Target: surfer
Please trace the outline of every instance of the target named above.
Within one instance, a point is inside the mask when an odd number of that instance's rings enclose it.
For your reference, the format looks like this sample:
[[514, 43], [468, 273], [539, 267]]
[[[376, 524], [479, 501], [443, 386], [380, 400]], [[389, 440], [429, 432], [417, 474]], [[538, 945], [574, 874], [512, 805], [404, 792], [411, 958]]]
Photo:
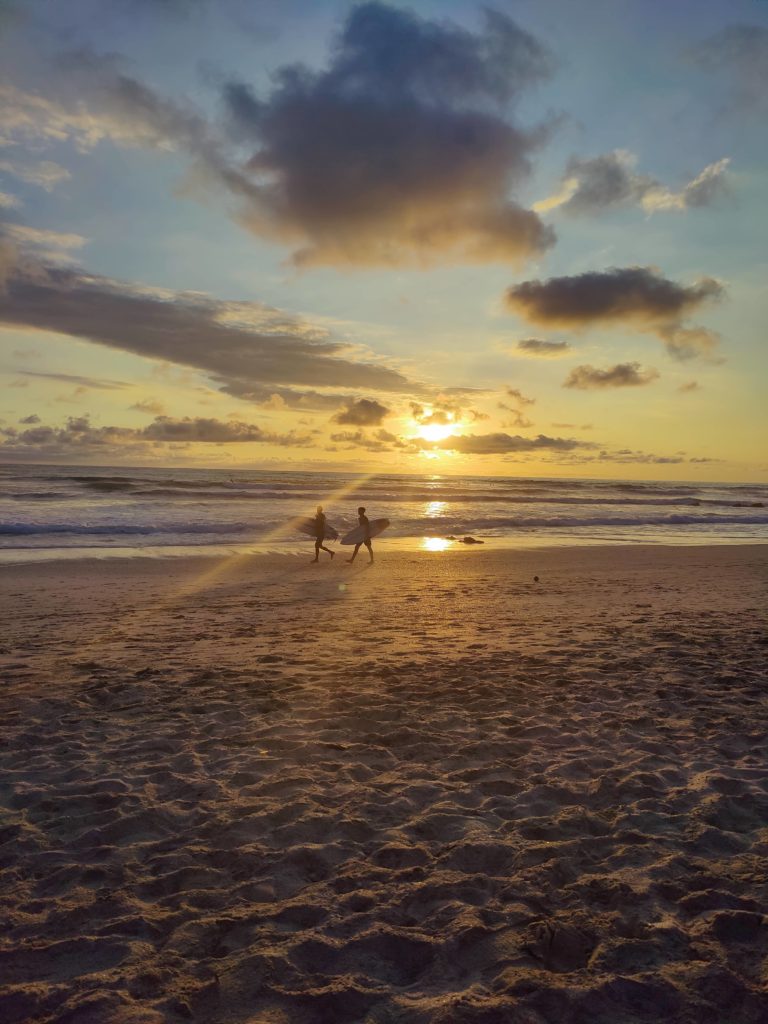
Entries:
[[324, 546], [323, 541], [325, 539], [326, 525], [326, 518], [322, 506], [318, 506], [316, 514], [314, 518], [315, 530], [315, 557], [313, 562], [318, 562], [320, 549], [326, 551], [330, 556], [332, 560], [336, 552]]
[[365, 507], [359, 507], [357, 511], [358, 515], [359, 526], [364, 530], [364, 539], [360, 542], [355, 544], [354, 550], [352, 556], [346, 561], [350, 563], [354, 562], [360, 548], [363, 544], [367, 547], [369, 555], [369, 563], [372, 564], [374, 560], [371, 541], [369, 520], [367, 516]]

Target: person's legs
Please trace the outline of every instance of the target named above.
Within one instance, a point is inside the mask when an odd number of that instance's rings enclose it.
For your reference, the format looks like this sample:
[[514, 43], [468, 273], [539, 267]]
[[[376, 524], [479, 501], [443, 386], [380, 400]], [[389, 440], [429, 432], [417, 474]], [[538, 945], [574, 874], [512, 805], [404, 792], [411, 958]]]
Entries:
[[353, 553], [351, 558], [347, 559], [347, 562], [352, 563], [355, 559], [358, 553], [361, 544], [359, 543], [355, 545]]
[[322, 541], [320, 538], [316, 538], [315, 543], [315, 557], [313, 562], [318, 562], [319, 558], [319, 552], [322, 546]]
[[364, 542], [368, 550], [369, 556], [369, 561], [371, 564], [374, 562], [374, 558], [373, 554], [372, 545], [370, 540]]
[[326, 551], [330, 556], [332, 560], [334, 558], [335, 552], [331, 549], [328, 548], [321, 544], [320, 547], [321, 550]]

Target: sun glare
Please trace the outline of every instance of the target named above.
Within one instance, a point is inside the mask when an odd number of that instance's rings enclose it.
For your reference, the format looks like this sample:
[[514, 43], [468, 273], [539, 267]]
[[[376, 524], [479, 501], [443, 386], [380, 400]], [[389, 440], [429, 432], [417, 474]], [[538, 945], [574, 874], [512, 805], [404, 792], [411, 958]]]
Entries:
[[419, 425], [419, 437], [430, 442], [438, 442], [443, 440], [450, 436], [454, 433], [456, 425], [452, 423], [432, 423]]

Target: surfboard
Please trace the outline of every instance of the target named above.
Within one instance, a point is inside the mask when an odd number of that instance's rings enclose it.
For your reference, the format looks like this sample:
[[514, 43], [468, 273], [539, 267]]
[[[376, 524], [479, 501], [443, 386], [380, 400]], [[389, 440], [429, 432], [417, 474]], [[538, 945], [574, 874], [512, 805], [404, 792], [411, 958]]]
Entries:
[[[363, 543], [365, 539], [365, 530], [363, 526], [358, 525], [341, 539], [341, 545], [353, 545]], [[370, 521], [369, 526], [370, 537], [372, 538], [383, 532], [391, 523], [388, 519], [383, 518]]]
[[[314, 538], [316, 537], [316, 521], [312, 518], [308, 518], [300, 521], [295, 525], [298, 531]], [[332, 526], [326, 522], [324, 534], [324, 539], [329, 540], [336, 540], [339, 536], [338, 531]]]

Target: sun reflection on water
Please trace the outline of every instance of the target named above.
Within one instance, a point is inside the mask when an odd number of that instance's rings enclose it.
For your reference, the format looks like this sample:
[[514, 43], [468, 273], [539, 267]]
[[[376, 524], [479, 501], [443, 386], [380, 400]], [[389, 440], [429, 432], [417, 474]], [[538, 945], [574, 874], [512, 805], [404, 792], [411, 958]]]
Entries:
[[441, 515], [447, 503], [443, 501], [432, 501], [425, 504], [424, 516], [431, 518]]
[[424, 537], [422, 540], [422, 549], [429, 551], [440, 552], [445, 550], [450, 546], [451, 542], [447, 539], [436, 537]]

